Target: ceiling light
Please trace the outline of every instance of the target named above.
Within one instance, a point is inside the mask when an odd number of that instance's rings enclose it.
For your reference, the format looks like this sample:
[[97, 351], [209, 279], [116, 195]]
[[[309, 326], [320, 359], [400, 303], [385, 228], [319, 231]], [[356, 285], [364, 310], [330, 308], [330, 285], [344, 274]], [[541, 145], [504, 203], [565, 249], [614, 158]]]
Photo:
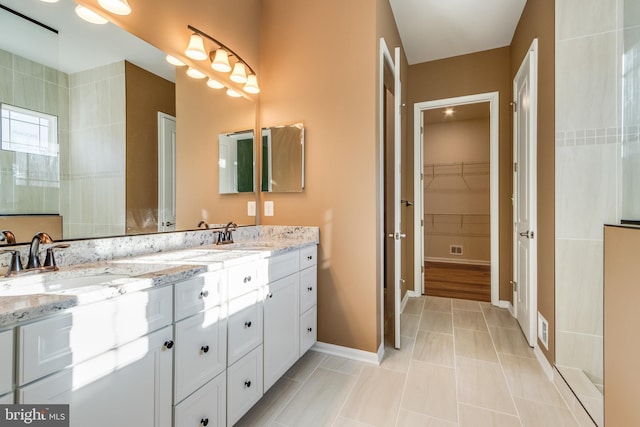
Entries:
[[185, 51], [185, 54], [190, 58], [197, 60], [203, 60], [208, 58], [208, 55], [204, 47], [204, 42], [203, 38], [199, 35], [195, 33], [191, 35], [190, 40], [188, 46]]
[[190, 77], [197, 79], [201, 79], [206, 77], [206, 75], [200, 71], [194, 68], [190, 67], [189, 67], [186, 72], [186, 74]]
[[447, 108], [444, 110], [444, 114], [447, 116], [449, 116], [453, 115], [454, 111], [454, 109], [452, 108]]
[[79, 5], [75, 9], [76, 14], [81, 18], [86, 21], [94, 24], [98, 24], [100, 25], [105, 24], [109, 21], [91, 10], [83, 6]]
[[256, 75], [254, 74], [250, 74], [247, 79], [247, 81], [243, 88], [244, 91], [248, 93], [255, 94], [259, 93], [260, 91], [257, 81]]
[[245, 64], [239, 61], [237, 62], [236, 62], [234, 66], [233, 71], [229, 78], [233, 81], [239, 83], [243, 84], [246, 83], [247, 79]]
[[128, 0], [98, 0], [99, 5], [106, 10], [114, 14], [121, 15], [129, 15], [131, 12], [131, 8], [127, 1]]
[[240, 93], [235, 90], [231, 88], [228, 88], [226, 92], [228, 96], [233, 97], [240, 97], [241, 95]]
[[228, 72], [232, 69], [229, 63], [228, 55], [227, 51], [223, 49], [216, 50], [214, 59], [211, 66], [214, 70], [221, 72]]
[[173, 65], [178, 66], [185, 66], [186, 64], [177, 58], [175, 57], [170, 55], [166, 55], [165, 58], [167, 62]]
[[223, 84], [214, 79], [210, 78], [209, 78], [207, 82], [207, 86], [214, 89], [221, 89], [225, 87]]

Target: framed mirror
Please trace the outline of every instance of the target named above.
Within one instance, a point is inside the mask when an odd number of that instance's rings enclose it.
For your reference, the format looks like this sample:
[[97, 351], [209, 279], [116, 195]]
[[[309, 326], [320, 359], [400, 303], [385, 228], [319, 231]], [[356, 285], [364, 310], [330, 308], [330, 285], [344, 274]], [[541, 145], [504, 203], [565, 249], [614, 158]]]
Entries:
[[261, 149], [262, 153], [261, 188], [262, 192], [302, 192], [304, 188], [304, 126], [300, 123], [290, 125], [262, 128], [262, 138]]
[[219, 194], [250, 193], [254, 192], [255, 173], [254, 144], [254, 134], [253, 130], [246, 130], [237, 132], [221, 134], [218, 137], [218, 157], [219, 179]]
[[[215, 224], [233, 220], [242, 225], [255, 225], [255, 218], [246, 215], [246, 199], [239, 196], [236, 200], [218, 198], [218, 169], [211, 159], [217, 157], [218, 147], [211, 144], [211, 137], [229, 129], [251, 129], [255, 126], [256, 106], [254, 101], [213, 92], [204, 83], [184, 76], [184, 71], [166, 63], [164, 52], [113, 24], [93, 25], [81, 20], [74, 12], [76, 4], [73, 0], [48, 3], [37, 0], [3, 0], [0, 10], [0, 103], [58, 117], [59, 150], [56, 157], [0, 149], [0, 228], [13, 230], [19, 243], [29, 242], [35, 231], [48, 231], [56, 241], [194, 229], [200, 220]], [[56, 176], [54, 184], [38, 182], [42, 174]], [[11, 9], [31, 19], [25, 19], [5, 8]], [[205, 192], [204, 181], [211, 187]], [[167, 144], [160, 145], [161, 135]], [[255, 199], [253, 192], [245, 198]]]

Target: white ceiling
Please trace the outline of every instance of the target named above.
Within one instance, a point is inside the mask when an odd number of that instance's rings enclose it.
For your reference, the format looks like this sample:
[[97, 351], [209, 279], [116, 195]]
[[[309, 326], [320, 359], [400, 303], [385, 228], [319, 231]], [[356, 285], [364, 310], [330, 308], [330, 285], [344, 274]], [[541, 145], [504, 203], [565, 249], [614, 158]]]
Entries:
[[390, 0], [391, 5], [409, 64], [414, 64], [497, 48], [510, 45], [516, 27], [527, 0]]

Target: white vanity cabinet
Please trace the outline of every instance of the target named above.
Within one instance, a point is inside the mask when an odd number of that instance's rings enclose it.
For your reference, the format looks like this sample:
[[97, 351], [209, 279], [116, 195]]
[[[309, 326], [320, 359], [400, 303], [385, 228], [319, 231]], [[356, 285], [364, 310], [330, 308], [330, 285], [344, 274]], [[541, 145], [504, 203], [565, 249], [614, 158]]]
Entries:
[[0, 365], [0, 403], [5, 404], [12, 404], [14, 399], [13, 396], [13, 379], [14, 363], [13, 334], [13, 330], [8, 330], [0, 332], [0, 347], [3, 353], [9, 357], [4, 357]]
[[70, 403], [70, 425], [74, 427], [95, 426], [132, 425], [154, 427], [170, 427], [172, 422], [171, 409], [173, 383], [172, 372], [173, 353], [171, 349], [173, 340], [172, 323], [173, 300], [171, 286], [124, 295], [116, 298], [82, 306], [38, 321], [17, 326], [17, 403], [45, 404]]
[[226, 418], [226, 375], [225, 371], [227, 364], [227, 317], [225, 271], [214, 271], [174, 284], [175, 311], [174, 398], [174, 426], [202, 425], [224, 426]]
[[313, 245], [300, 250], [300, 280], [299, 285], [300, 304], [299, 339], [299, 354], [301, 356], [315, 344], [317, 340], [317, 312], [316, 308], [317, 304], [317, 246]]

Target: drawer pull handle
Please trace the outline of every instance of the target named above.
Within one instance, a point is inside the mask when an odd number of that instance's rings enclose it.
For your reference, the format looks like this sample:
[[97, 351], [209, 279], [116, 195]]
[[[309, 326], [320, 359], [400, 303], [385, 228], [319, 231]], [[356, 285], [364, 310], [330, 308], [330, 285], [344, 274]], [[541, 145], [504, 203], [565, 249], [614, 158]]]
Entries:
[[252, 278], [251, 276], [246, 276], [248, 277], [245, 277], [243, 281], [245, 282], [243, 283], [246, 283], [251, 282]]
[[205, 427], [208, 426], [209, 422], [209, 419], [207, 418], [203, 418], [205, 419], [201, 419], [201, 425]]
[[313, 291], [313, 287], [307, 287], [307, 289], [309, 292]]
[[307, 260], [311, 261], [313, 258], [313, 256], [309, 255], [308, 257], [307, 255]]
[[200, 295], [203, 298], [207, 298], [209, 295], [209, 291], [205, 290], [201, 292]]
[[210, 346], [206, 345], [201, 347], [201, 351], [204, 353], [208, 353], [209, 349], [209, 347]]
[[245, 388], [250, 388], [251, 386], [251, 381], [247, 380], [246, 382], [245, 380], [244, 386], [245, 384]]
[[307, 332], [309, 332], [309, 333], [313, 331], [313, 328], [309, 327], [307, 328]]
[[164, 347], [168, 348], [166, 349], [170, 349], [174, 346], [174, 342], [171, 340], [169, 340], [164, 342]]
[[246, 328], [250, 328], [252, 326], [252, 322], [251, 321], [247, 321], [247, 323], [246, 321], [244, 325], [245, 327]]
[[273, 298], [273, 293], [270, 293], [266, 296], [268, 296], [268, 298]]

